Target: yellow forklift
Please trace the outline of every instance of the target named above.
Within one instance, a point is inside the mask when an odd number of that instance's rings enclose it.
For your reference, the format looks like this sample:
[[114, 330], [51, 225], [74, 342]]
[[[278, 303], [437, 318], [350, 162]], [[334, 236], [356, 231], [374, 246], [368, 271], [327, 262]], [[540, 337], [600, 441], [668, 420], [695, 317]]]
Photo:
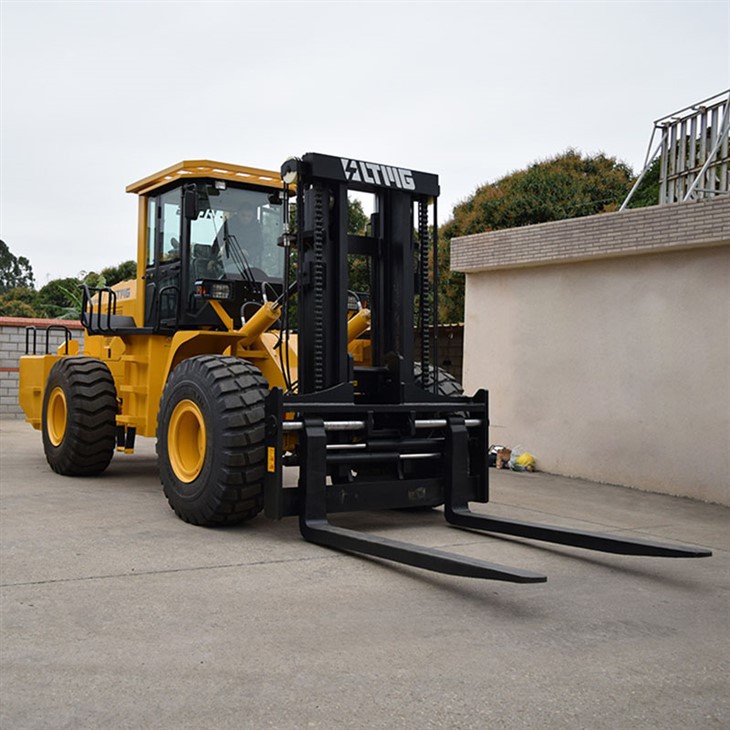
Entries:
[[[704, 557], [711, 551], [489, 517], [471, 512], [469, 502], [488, 502], [488, 395], [484, 389], [469, 397], [436, 363], [438, 176], [391, 165], [311, 153], [287, 160], [278, 172], [202, 160], [183, 162], [130, 185], [126, 190], [139, 196], [137, 280], [100, 288], [84, 287], [82, 322], [86, 331], [83, 355], [68, 331], [57, 352], [29, 353], [20, 361], [20, 401], [29, 422], [42, 431], [45, 454], [52, 469], [62, 475], [79, 476], [104, 472], [116, 450], [132, 453], [136, 436], [156, 437], [161, 481], [171, 508], [187, 523], [210, 526], [242, 522], [263, 511], [272, 520], [296, 515], [306, 540], [338, 549], [375, 556], [443, 573], [516, 582], [543, 582], [546, 576], [333, 526], [328, 513], [443, 506], [447, 522], [457, 527], [524, 537], [613, 553], [670, 557]], [[348, 233], [348, 195], [352, 190], [370, 194], [375, 202], [367, 236]], [[368, 307], [364, 307], [347, 273], [351, 256], [368, 262]], [[299, 468], [298, 486], [287, 488], [282, 477], [285, 465]]]

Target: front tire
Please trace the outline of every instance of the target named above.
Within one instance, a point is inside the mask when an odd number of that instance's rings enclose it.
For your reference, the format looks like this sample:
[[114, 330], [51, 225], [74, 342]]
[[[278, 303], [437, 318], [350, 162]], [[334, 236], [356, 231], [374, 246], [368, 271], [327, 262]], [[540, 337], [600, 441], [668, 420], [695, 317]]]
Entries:
[[157, 449], [164, 492], [171, 507], [180, 518], [189, 523], [204, 526], [235, 524], [254, 517], [262, 509], [265, 468], [264, 400], [268, 392], [268, 385], [258, 369], [248, 362], [232, 357], [205, 355], [186, 359], [174, 369], [163, 391], [157, 429]]
[[117, 404], [114, 380], [107, 366], [101, 361], [88, 357], [63, 357], [53, 365], [46, 384], [42, 412], [42, 435], [45, 455], [50, 466], [57, 473], [67, 476], [86, 476], [99, 474], [107, 468], [113, 456], [116, 440], [116, 426]]

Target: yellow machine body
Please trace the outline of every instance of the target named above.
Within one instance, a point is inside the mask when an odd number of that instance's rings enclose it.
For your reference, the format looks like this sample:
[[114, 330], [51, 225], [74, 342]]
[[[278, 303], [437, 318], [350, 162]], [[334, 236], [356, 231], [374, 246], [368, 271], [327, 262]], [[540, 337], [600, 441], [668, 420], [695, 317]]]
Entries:
[[[29, 354], [20, 359], [20, 402], [29, 422], [41, 432], [46, 461], [55, 473], [70, 477], [99, 475], [109, 466], [116, 450], [131, 453], [137, 435], [157, 438], [157, 462], [163, 491], [172, 510], [188, 524], [211, 527], [242, 523], [262, 512], [271, 519], [298, 516], [302, 537], [320, 545], [452, 575], [524, 583], [545, 582], [543, 575], [330, 524], [327, 512], [444, 507], [444, 518], [457, 527], [625, 555], [707, 557], [709, 550], [512, 520], [470, 511], [469, 502], [488, 503], [488, 393], [483, 389], [470, 396], [431, 359], [428, 328], [436, 329], [436, 250], [438, 176], [367, 162], [312, 153], [285, 161], [280, 173], [202, 160], [182, 162], [130, 185], [126, 190], [139, 196], [137, 279], [111, 287], [85, 288], [81, 319], [86, 331], [82, 354], [67, 330], [65, 342], [53, 353]], [[349, 234], [348, 190], [376, 195], [369, 236]], [[373, 317], [350, 288], [349, 255], [369, 256]], [[296, 181], [297, 229], [288, 230], [289, 183]], [[283, 473], [286, 466], [300, 469], [296, 488], [286, 484]], [[415, 323], [420, 323], [421, 357], [416, 362]]]
[[[286, 388], [282, 358], [286, 356], [286, 366], [292, 383], [297, 381], [297, 338], [295, 333], [284, 340], [288, 348], [287, 354], [277, 331], [272, 330], [280, 315], [280, 307], [271, 302], [264, 303], [241, 327], [235, 328], [232, 319], [216, 300], [211, 303], [225, 329], [180, 330], [170, 336], [162, 334], [132, 334], [109, 336], [85, 334], [83, 354], [78, 351], [78, 342], [73, 340], [59, 347], [55, 354], [27, 355], [20, 358], [20, 380], [19, 399], [27, 420], [37, 429], [41, 428], [45, 386], [52, 366], [59, 358], [81, 354], [105, 362], [114, 378], [118, 404], [117, 427], [134, 428], [139, 436], [155, 436], [162, 392], [172, 370], [182, 361], [193, 356], [208, 354], [231, 355], [249, 361], [260, 370], [270, 387]], [[281, 190], [284, 186], [277, 172], [204, 160], [182, 162], [129, 185], [126, 190], [139, 196], [138, 213], [137, 280], [121, 282], [112, 288], [116, 296], [115, 314], [133, 318], [139, 328], [144, 325], [145, 299], [145, 273], [148, 256], [148, 197], [159, 189], [178, 180], [207, 179], [251, 183], [259, 187]], [[348, 329], [350, 349], [357, 364], [364, 363], [369, 355], [369, 342], [359, 338], [369, 327], [369, 311], [363, 310], [351, 319]], [[91, 298], [92, 307], [101, 307], [101, 314], [106, 314], [105, 303]]]

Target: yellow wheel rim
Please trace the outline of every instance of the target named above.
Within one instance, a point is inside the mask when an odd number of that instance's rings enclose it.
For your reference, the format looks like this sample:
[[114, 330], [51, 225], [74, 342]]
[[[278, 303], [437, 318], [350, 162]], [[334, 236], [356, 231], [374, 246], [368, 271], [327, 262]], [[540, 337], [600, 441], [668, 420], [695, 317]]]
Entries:
[[56, 447], [60, 446], [65, 436], [67, 421], [67, 405], [65, 393], [59, 385], [52, 390], [49, 399], [47, 409], [47, 426], [48, 436], [53, 446]]
[[207, 441], [204, 417], [199, 407], [192, 400], [182, 400], [175, 407], [171, 416], [168, 431], [168, 452], [172, 469], [179, 480], [185, 483], [189, 483], [195, 480], [201, 473], [205, 460]]

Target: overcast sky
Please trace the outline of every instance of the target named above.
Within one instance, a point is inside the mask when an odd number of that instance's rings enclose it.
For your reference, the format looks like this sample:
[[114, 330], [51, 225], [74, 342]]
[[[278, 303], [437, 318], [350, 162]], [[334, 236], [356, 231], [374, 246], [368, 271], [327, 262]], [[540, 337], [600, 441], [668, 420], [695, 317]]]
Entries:
[[481, 184], [571, 147], [586, 153], [604, 152], [641, 169], [654, 120], [730, 87], [730, 1], [679, 2], [235, 2], [111, 2], [42, 2], [2, 0], [0, 7], [1, 128], [0, 235], [14, 254], [30, 258], [39, 288], [49, 279], [99, 269], [136, 256], [136, 199], [123, 191], [127, 184], [180, 160], [206, 158], [277, 170], [287, 157], [313, 151], [393, 164], [439, 174], [441, 184], [440, 217], [444, 222], [455, 204]]

